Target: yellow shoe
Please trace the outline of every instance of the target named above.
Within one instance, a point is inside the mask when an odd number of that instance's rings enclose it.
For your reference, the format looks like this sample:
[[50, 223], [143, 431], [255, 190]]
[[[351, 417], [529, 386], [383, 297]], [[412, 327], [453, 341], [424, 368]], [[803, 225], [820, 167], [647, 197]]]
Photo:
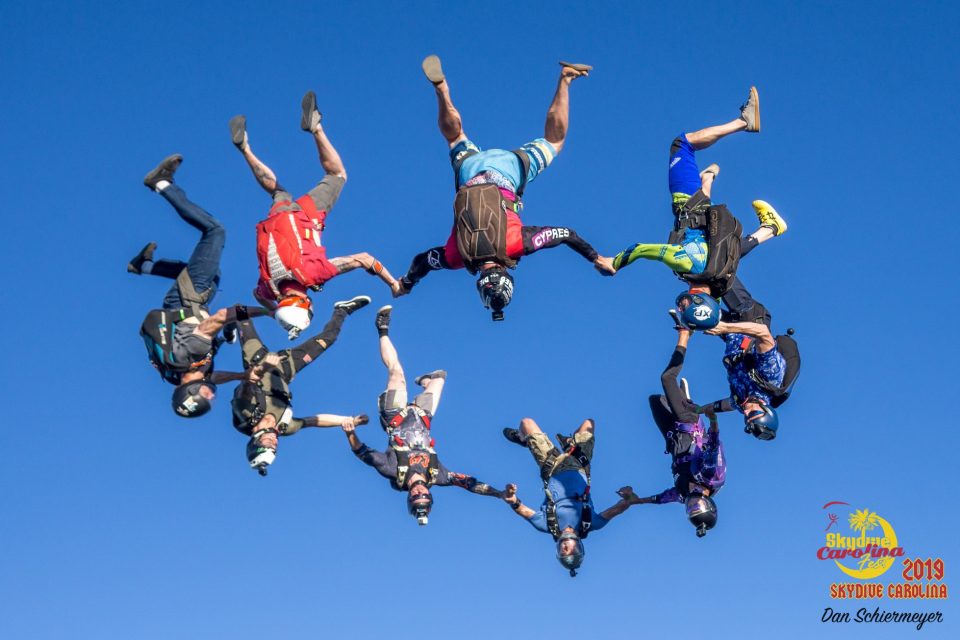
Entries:
[[773, 232], [775, 236], [781, 235], [787, 231], [788, 227], [785, 221], [770, 204], [762, 200], [756, 200], [751, 203], [755, 210], [760, 226], [770, 228]]

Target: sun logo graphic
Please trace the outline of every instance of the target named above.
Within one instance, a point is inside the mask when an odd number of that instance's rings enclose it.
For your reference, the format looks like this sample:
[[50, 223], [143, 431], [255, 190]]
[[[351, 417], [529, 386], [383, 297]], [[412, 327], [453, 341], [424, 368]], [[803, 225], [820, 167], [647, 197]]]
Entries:
[[895, 531], [889, 522], [873, 511], [853, 508], [846, 502], [833, 501], [823, 505], [823, 510], [827, 510], [828, 522], [825, 531], [824, 545], [817, 550], [818, 560], [833, 560], [838, 568], [850, 577], [862, 580], [868, 580], [880, 576], [892, 567], [896, 558], [904, 556], [904, 550], [899, 544]]

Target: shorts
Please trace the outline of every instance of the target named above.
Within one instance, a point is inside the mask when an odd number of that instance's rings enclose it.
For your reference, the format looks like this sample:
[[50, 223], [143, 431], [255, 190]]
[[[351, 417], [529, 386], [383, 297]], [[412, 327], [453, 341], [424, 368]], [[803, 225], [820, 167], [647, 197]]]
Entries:
[[669, 161], [668, 176], [669, 191], [674, 197], [675, 203], [678, 196], [692, 196], [701, 186], [701, 181], [693, 147], [688, 141], [685, 134], [681, 134], [671, 144]]
[[381, 395], [383, 399], [380, 411], [380, 416], [382, 421], [388, 422], [404, 408], [409, 404], [416, 405], [432, 417], [435, 413], [438, 407], [438, 399], [433, 393], [422, 393], [416, 396], [411, 404], [407, 402], [408, 398], [406, 388], [400, 389], [389, 389], [384, 391]]
[[[482, 150], [470, 140], [462, 140], [453, 147], [449, 153], [457, 188], [484, 174], [483, 178], [473, 184], [490, 183], [515, 193], [523, 180], [521, 164], [513, 152], [501, 149]], [[521, 146], [520, 152], [525, 153], [529, 161], [529, 168], [526, 178], [527, 183], [532, 182], [553, 160], [557, 154], [556, 148], [544, 138], [538, 138]]]
[[207, 357], [212, 349], [212, 339], [195, 333], [198, 324], [181, 322], [175, 328], [172, 343], [172, 353], [177, 362], [188, 363], [199, 362]]
[[[542, 432], [536, 432], [527, 437], [526, 445], [533, 456], [542, 474], [550, 470], [545, 468], [553, 453], [560, 455], [561, 453], [546, 434]], [[581, 452], [588, 460], [592, 460], [595, 439], [592, 433], [587, 431], [574, 433], [574, 440], [580, 447]], [[566, 471], [580, 471], [581, 467], [575, 458], [567, 456], [553, 470], [553, 475]]]
[[[318, 184], [306, 194], [312, 201], [318, 211], [326, 213], [330, 212], [338, 200], [345, 182], [343, 177], [327, 174]], [[273, 195], [274, 205], [282, 203], [290, 203], [290, 207], [285, 207], [283, 211], [295, 210], [300, 208], [288, 191], [276, 191]]]

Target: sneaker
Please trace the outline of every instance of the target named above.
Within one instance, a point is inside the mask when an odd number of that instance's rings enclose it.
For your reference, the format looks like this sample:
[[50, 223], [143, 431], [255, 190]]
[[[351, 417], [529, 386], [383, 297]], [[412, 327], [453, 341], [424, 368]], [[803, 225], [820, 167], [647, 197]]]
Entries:
[[238, 332], [236, 323], [231, 323], [223, 327], [223, 337], [225, 342], [229, 344], [235, 344], [238, 339]]
[[302, 104], [301, 129], [311, 133], [316, 130], [320, 123], [323, 115], [318, 111], [316, 99], [316, 94], [312, 91], [308, 91], [304, 96], [302, 100]]
[[155, 190], [158, 182], [162, 181], [173, 182], [173, 177], [175, 172], [183, 160], [183, 156], [179, 154], [174, 154], [165, 158], [152, 170], [144, 177], [143, 183], [148, 189]]
[[518, 429], [508, 428], [504, 428], [503, 433], [504, 437], [509, 441], [515, 444], [522, 446], [526, 446], [525, 442], [524, 442]]
[[447, 375], [446, 370], [437, 370], [420, 376], [415, 379], [415, 383], [421, 387], [425, 387], [427, 382], [432, 379], [436, 378], [445, 379]]
[[385, 305], [378, 310], [375, 320], [375, 324], [378, 331], [385, 331], [389, 329], [392, 307], [392, 305]]
[[750, 87], [748, 100], [740, 107], [740, 118], [746, 122], [747, 126], [746, 131], [751, 132], [760, 132], [760, 126], [759, 96], [756, 87]]
[[712, 173], [715, 179], [719, 175], [720, 171], [719, 164], [714, 163], [709, 165], [709, 166], [699, 173], [702, 182], [702, 180], [705, 174]]
[[424, 73], [430, 82], [437, 85], [444, 81], [445, 77], [443, 73], [439, 57], [435, 55], [428, 55], [422, 62], [422, 68]]
[[566, 67], [574, 70], [578, 72], [582, 75], [587, 75], [594, 68], [590, 65], [581, 63], [574, 63], [563, 61], [559, 61], [559, 63], [562, 67]]
[[243, 150], [247, 144], [246, 121], [245, 115], [238, 115], [229, 120], [229, 126], [231, 133], [232, 142], [238, 149]]
[[155, 242], [150, 242], [133, 258], [128, 262], [127, 271], [138, 275], [142, 275], [142, 266], [144, 262], [153, 260], [153, 254], [157, 246]]
[[776, 237], [786, 232], [788, 227], [785, 221], [770, 204], [762, 200], [756, 200], [751, 203], [755, 210], [760, 226], [770, 228]]
[[368, 296], [357, 296], [349, 300], [343, 301], [339, 301], [334, 304], [334, 309], [344, 309], [348, 315], [366, 306], [371, 302], [371, 298]]

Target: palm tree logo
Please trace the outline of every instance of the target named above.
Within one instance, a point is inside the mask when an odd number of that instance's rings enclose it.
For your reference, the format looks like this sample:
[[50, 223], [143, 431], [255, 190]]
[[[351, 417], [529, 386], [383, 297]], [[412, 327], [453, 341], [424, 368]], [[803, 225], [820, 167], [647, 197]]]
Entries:
[[867, 532], [879, 526], [879, 517], [875, 512], [871, 512], [867, 509], [862, 510], [857, 510], [849, 516], [848, 522], [852, 530], [861, 532], [861, 538], [865, 538]]
[[[873, 513], [866, 509], [862, 510], [857, 510], [849, 516], [848, 521], [851, 528], [855, 531], [859, 531], [861, 535], [861, 539], [865, 541], [867, 532], [879, 526], [879, 516], [874, 512]], [[866, 554], [859, 560], [858, 565], [861, 570], [868, 567], [876, 566], [879, 560], [873, 561], [871, 554]]]

